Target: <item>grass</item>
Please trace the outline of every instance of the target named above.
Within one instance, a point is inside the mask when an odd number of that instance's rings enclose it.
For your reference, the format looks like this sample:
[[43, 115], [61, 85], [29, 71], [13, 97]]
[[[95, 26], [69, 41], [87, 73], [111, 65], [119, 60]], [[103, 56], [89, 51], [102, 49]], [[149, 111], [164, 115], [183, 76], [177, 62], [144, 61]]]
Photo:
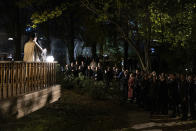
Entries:
[[77, 93], [72, 90], [68, 90], [64, 89], [62, 93], [62, 98], [58, 102], [48, 105], [44, 108], [16, 121], [9, 121], [8, 123], [1, 125], [1, 130], [12, 131], [16, 130], [17, 131], [43, 131], [47, 130], [47, 131], [76, 130], [90, 130], [88, 131], [95, 130], [106, 130], [119, 129], [124, 127], [128, 127], [127, 115], [128, 109], [121, 106], [117, 105], [109, 100], [105, 100], [101, 101], [99, 100], [95, 100], [90, 97], [85, 95], [81, 95]]
[[[29, 115], [17, 120], [4, 121], [3, 123], [0, 123], [0, 131], [66, 131], [103, 131], [116, 130], [123, 131], [129, 130], [131, 131], [135, 129], [131, 128], [135, 125], [144, 123], [153, 122], [148, 112], [144, 111], [144, 110], [137, 107], [137, 105], [128, 103], [122, 104], [121, 103], [119, 98], [118, 89], [113, 88], [113, 90], [109, 90], [103, 95], [104, 99], [99, 99], [103, 97], [93, 97], [93, 95], [101, 95], [103, 94], [102, 89], [97, 88], [96, 90], [90, 88], [94, 87], [87, 87], [83, 86], [82, 89], [79, 85], [79, 87], [72, 89], [67, 89], [64, 87], [62, 91], [62, 96], [60, 100], [45, 107]], [[177, 126], [167, 127], [158, 127], [165, 130], [173, 130], [171, 131], [186, 129], [195, 128], [196, 124], [194, 122], [193, 124]], [[171, 119], [166, 118], [166, 122], [170, 122]], [[86, 81], [88, 86], [89, 81]], [[152, 129], [157, 128], [157, 127], [152, 127]], [[160, 123], [164, 121], [161, 119]]]

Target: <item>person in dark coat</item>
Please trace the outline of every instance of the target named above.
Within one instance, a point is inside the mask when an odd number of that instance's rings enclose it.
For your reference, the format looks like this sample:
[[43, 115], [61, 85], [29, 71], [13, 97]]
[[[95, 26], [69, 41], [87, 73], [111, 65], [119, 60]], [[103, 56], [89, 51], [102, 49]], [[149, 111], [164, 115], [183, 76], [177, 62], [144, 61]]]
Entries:
[[129, 77], [127, 69], [126, 71], [124, 71], [122, 78], [121, 78], [123, 86], [123, 100], [126, 101], [128, 100], [128, 81]]
[[142, 82], [143, 90], [143, 96], [142, 94], [143, 104], [145, 109], [150, 109], [149, 104], [150, 106], [149, 99], [149, 92], [150, 84], [151, 84], [148, 78], [148, 74], [145, 74]]
[[91, 78], [93, 77], [93, 71], [89, 65], [86, 71], [86, 77]]
[[78, 76], [80, 77], [84, 75], [81, 67], [82, 66], [78, 66]]
[[85, 63], [83, 62], [85, 61], [81, 61], [81, 66], [80, 64], [83, 75], [85, 75], [85, 72], [87, 68]]
[[185, 120], [187, 120], [188, 116], [188, 85], [184, 75], [182, 74], [180, 77], [180, 81], [181, 79], [180, 84], [180, 94], [181, 98], [182, 112], [182, 118], [180, 119]]
[[159, 96], [159, 102], [158, 103], [160, 104], [159, 109], [160, 109], [160, 113], [165, 114], [165, 115], [168, 114], [168, 88], [166, 82], [165, 74], [163, 72], [160, 76], [159, 81], [159, 94], [158, 92]]
[[77, 77], [78, 77], [79, 69], [78, 71], [79, 66], [78, 61], [76, 61], [74, 67], [74, 76]]
[[172, 109], [172, 113], [171, 117], [176, 117], [177, 110], [178, 106], [177, 108], [178, 104], [177, 105], [179, 97], [178, 92], [178, 85], [176, 81], [175, 76], [174, 74], [169, 74], [168, 85], [169, 98], [171, 109]]
[[189, 94], [188, 94], [190, 98], [189, 101], [190, 105], [190, 109], [191, 119], [196, 120], [196, 111], [195, 107], [196, 101], [196, 76], [193, 80], [193, 78], [190, 74], [187, 79], [188, 91]]
[[120, 89], [119, 87], [120, 91], [123, 91], [123, 79], [122, 79], [124, 76], [124, 68], [122, 68], [118, 75], [117, 79], [119, 80], [119, 85]]
[[94, 72], [94, 76], [93, 74], [95, 80], [99, 81], [103, 79], [103, 77], [102, 70], [100, 68], [96, 67]]
[[99, 65], [97, 68], [97, 80], [99, 81], [103, 80], [103, 72], [101, 67]]
[[118, 68], [116, 68], [114, 74], [114, 79], [117, 80], [120, 72]]
[[65, 68], [64, 74], [66, 75], [70, 75], [70, 70], [68, 65], [66, 63]]
[[98, 67], [95, 67], [95, 70], [93, 72], [93, 79], [96, 80], [98, 79]]
[[109, 66], [105, 72], [106, 82], [107, 89], [108, 88], [109, 88], [111, 80], [112, 80], [113, 76], [112, 71], [110, 67]]
[[75, 73], [75, 68], [73, 62], [71, 62], [70, 66], [69, 70], [70, 68], [70, 73], [74, 75]]
[[78, 61], [75, 61], [75, 65], [74, 66], [76, 70], [78, 69], [79, 65]]
[[139, 106], [141, 105], [141, 92], [142, 78], [140, 74], [139, 70], [136, 70], [135, 84], [134, 94], [136, 98], [136, 101]]
[[157, 113], [157, 109], [158, 107], [157, 106], [158, 102], [157, 104], [158, 100], [158, 85], [157, 80], [155, 75], [154, 77], [153, 75], [152, 80], [151, 86], [149, 92], [150, 97], [151, 109], [151, 114]]

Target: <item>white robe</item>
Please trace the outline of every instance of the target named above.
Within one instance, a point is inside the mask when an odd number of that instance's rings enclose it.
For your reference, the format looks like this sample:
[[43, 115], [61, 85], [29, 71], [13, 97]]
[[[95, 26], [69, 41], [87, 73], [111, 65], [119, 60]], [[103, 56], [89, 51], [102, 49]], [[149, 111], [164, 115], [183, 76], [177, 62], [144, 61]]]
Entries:
[[35, 60], [35, 42], [33, 41], [27, 41], [29, 42], [25, 43], [24, 50], [24, 56], [23, 61], [28, 62], [34, 62]]

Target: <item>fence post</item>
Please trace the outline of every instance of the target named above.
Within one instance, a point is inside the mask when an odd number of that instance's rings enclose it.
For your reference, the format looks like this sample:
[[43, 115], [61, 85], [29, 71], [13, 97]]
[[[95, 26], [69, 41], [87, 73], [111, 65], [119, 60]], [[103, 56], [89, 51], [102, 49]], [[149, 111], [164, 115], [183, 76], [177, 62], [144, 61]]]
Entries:
[[0, 65], [0, 99], [2, 99], [2, 95], [3, 91], [2, 92], [3, 84], [3, 66], [1, 62]]

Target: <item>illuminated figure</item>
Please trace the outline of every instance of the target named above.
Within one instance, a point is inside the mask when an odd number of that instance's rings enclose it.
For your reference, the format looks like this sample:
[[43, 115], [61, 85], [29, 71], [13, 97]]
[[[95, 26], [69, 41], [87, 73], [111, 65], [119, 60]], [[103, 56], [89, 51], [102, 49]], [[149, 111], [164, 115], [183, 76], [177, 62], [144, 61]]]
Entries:
[[29, 40], [29, 41], [25, 43], [24, 50], [24, 56], [23, 61], [28, 62], [39, 62], [40, 60], [39, 56], [41, 55], [41, 60], [44, 61], [46, 60], [46, 54], [47, 50], [46, 49], [42, 49], [38, 44], [36, 41], [37, 41], [37, 38], [35, 34], [33, 32], [31, 35], [30, 33]]

